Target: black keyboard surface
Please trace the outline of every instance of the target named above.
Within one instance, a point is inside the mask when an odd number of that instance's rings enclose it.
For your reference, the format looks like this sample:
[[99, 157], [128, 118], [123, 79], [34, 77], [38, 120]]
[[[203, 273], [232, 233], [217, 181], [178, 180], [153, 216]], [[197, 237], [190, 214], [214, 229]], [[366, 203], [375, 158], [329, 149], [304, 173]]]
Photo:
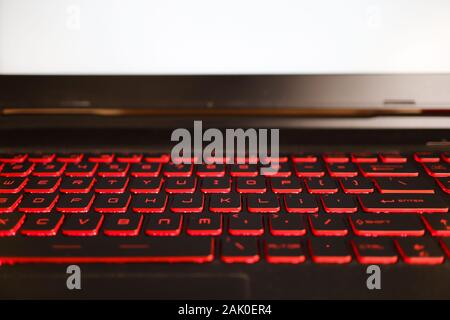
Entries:
[[447, 264], [450, 253], [450, 152], [382, 153], [302, 153], [279, 156], [280, 167], [276, 174], [261, 175], [257, 164], [172, 164], [167, 154], [124, 153], [70, 153], [66, 154], [44, 153], [16, 153], [0, 154], [0, 264], [33, 263], [210, 263], [217, 260], [226, 263], [290, 263], [345, 264], [354, 261], [364, 264]]

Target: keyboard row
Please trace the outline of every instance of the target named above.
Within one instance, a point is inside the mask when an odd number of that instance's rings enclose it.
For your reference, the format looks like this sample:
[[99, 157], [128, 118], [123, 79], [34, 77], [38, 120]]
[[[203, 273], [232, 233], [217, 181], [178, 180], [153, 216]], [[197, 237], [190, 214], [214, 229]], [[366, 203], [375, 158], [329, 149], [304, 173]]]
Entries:
[[64, 175], [71, 177], [91, 177], [95, 175], [102, 177], [124, 177], [128, 175], [135, 177], [190, 177], [194, 176], [203, 177], [256, 177], [260, 175], [275, 177], [289, 177], [293, 176], [304, 177], [323, 177], [327, 175], [334, 177], [354, 177], [358, 176], [371, 177], [417, 177], [421, 175], [422, 169], [431, 177], [450, 177], [450, 163], [443, 162], [425, 163], [341, 163], [324, 163], [320, 162], [310, 163], [296, 163], [286, 162], [271, 166], [278, 170], [268, 171], [261, 170], [264, 166], [253, 164], [200, 164], [196, 165], [192, 164], [158, 163], [120, 163], [116, 162], [108, 163], [84, 162], [74, 163], [52, 162], [44, 163], [24, 162], [22, 163], [0, 163], [0, 177], [26, 177], [31, 175], [41, 177], [55, 177]]
[[225, 215], [219, 214], [210, 214], [182, 215], [170, 213], [155, 215], [145, 215], [133, 213], [128, 213], [120, 215], [105, 215], [94, 213], [64, 215], [59, 213], [26, 215], [21, 213], [0, 214], [0, 237], [13, 237], [17, 235], [41, 237], [52, 237], [60, 234], [66, 236], [98, 236], [102, 235], [132, 237], [142, 234], [150, 236], [178, 236], [182, 235], [197, 236], [216, 236], [229, 234], [235, 236], [302, 236], [306, 235], [344, 237], [350, 235], [365, 237], [419, 237], [429, 235], [437, 237], [450, 237], [450, 214], [430, 214], [426, 215], [404, 214], [400, 215], [390, 214], [377, 215], [365, 214], [357, 214], [349, 216], [331, 215], [322, 213], [308, 215], [276, 214], [266, 215], [245, 213]]
[[278, 194], [296, 194], [306, 192], [313, 194], [333, 194], [342, 191], [349, 194], [361, 194], [377, 192], [387, 194], [413, 193], [418, 194], [434, 194], [438, 188], [446, 193], [450, 193], [450, 178], [437, 178], [433, 180], [421, 178], [377, 178], [369, 179], [360, 177], [335, 179], [330, 177], [316, 178], [300, 178], [296, 177], [280, 178], [265, 178], [260, 176], [253, 178], [242, 178], [219, 177], [197, 178], [193, 177], [185, 178], [144, 178], [112, 177], [108, 178], [100, 177], [36, 177], [24, 178], [0, 177], [0, 194], [25, 192], [30, 193], [52, 193], [58, 191], [64, 193], [87, 193], [91, 192], [102, 193], [119, 193], [130, 192], [135, 194], [156, 193], [164, 191], [170, 194], [183, 193], [193, 193], [198, 190], [205, 194], [212, 193], [229, 193], [233, 191], [240, 193], [261, 193], [272, 192]]
[[199, 192], [169, 195], [163, 192], [156, 194], [131, 194], [127, 192], [119, 194], [95, 194], [91, 192], [83, 194], [38, 193], [34, 194], [4, 194], [0, 196], [0, 213], [8, 213], [16, 211], [27, 213], [48, 213], [54, 211], [62, 213], [85, 213], [91, 211], [101, 213], [122, 214], [128, 211], [139, 213], [162, 213], [168, 211], [176, 213], [200, 213], [208, 211], [215, 213], [237, 213], [247, 210], [251, 213], [275, 213], [285, 211], [292, 213], [316, 213], [321, 209], [328, 213], [354, 213], [360, 211], [372, 213], [445, 213], [449, 211], [448, 201], [444, 201], [440, 196], [432, 194], [363, 194], [355, 196], [344, 194], [327, 194], [319, 196], [308, 194], [277, 195], [273, 193], [254, 194], [242, 195], [238, 193], [217, 194], [205, 195]]
[[[211, 162], [231, 163], [231, 159], [236, 163], [242, 162], [276, 160], [279, 162], [286, 162], [290, 159], [294, 162], [302, 162], [313, 163], [322, 160], [328, 163], [345, 163], [349, 162], [358, 163], [374, 163], [378, 162], [387, 163], [405, 163], [411, 160], [424, 163], [432, 163], [441, 161], [450, 162], [450, 152], [440, 152], [422, 151], [410, 154], [399, 152], [383, 152], [379, 153], [367, 152], [356, 152], [352, 153], [338, 152], [331, 152], [320, 154], [309, 152], [305, 152], [295, 153], [291, 155], [282, 154], [276, 158], [272, 156], [260, 159], [256, 156], [236, 156], [232, 159], [229, 157], [215, 157], [211, 159], [205, 159]], [[165, 153], [119, 153], [115, 154], [110, 152], [100, 153], [46, 153], [4, 153], [0, 154], [0, 162], [9, 163], [20, 163], [26, 161], [37, 163], [46, 163], [54, 161], [66, 163], [78, 163], [82, 161], [101, 163], [110, 163], [114, 161], [127, 163], [152, 162], [166, 163], [170, 161], [170, 155]], [[192, 161], [199, 161], [195, 156], [186, 158]]]
[[435, 265], [444, 263], [450, 256], [450, 238], [435, 239], [429, 238], [355, 238], [351, 239], [337, 238], [327, 238], [271, 237], [264, 239], [252, 237], [236, 237], [228, 236], [220, 240], [211, 237], [145, 238], [63, 238], [51, 243], [44, 238], [0, 238], [0, 264], [33, 263], [174, 263], [208, 263], [218, 260], [227, 263], [256, 263], [264, 260], [270, 263], [286, 263], [297, 264], [309, 261], [321, 264], [345, 264], [354, 261], [364, 264], [392, 264], [402, 261], [408, 264], [418, 264]]

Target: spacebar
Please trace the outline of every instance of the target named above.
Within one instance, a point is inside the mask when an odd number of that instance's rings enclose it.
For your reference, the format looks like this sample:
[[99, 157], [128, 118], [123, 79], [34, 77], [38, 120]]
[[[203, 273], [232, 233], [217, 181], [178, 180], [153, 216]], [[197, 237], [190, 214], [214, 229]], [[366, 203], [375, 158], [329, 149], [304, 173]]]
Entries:
[[159, 262], [200, 263], [211, 262], [214, 258], [214, 245], [213, 238], [207, 237], [158, 237], [152, 238], [144, 236], [135, 238], [77, 237], [33, 238], [19, 236], [0, 238], [0, 264], [31, 263], [148, 263]]

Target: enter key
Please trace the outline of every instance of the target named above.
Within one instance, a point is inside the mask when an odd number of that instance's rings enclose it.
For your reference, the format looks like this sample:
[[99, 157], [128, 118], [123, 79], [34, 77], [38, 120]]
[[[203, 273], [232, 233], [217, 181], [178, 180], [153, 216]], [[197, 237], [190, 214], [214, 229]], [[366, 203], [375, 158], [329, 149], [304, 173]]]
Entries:
[[378, 213], [443, 213], [448, 212], [448, 206], [442, 199], [435, 195], [429, 194], [401, 194], [397, 195], [383, 194], [371, 194], [369, 195], [360, 195], [358, 196], [360, 204], [365, 212]]

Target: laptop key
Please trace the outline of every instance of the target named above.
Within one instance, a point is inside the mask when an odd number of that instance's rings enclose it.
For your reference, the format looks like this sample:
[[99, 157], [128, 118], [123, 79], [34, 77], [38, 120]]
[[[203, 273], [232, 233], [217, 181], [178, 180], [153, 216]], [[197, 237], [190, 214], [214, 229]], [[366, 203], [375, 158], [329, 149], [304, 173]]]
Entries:
[[57, 162], [76, 163], [80, 162], [83, 158], [85, 156], [81, 153], [60, 153], [62, 154], [57, 154], [56, 159]]
[[21, 191], [25, 186], [27, 183], [27, 178], [19, 177], [0, 177], [0, 193], [17, 193]]
[[95, 173], [97, 169], [98, 165], [98, 163], [90, 162], [81, 162], [79, 163], [69, 163], [66, 168], [65, 175], [75, 177], [92, 177]]
[[28, 157], [27, 161], [31, 162], [40, 163], [45, 163], [53, 161], [55, 157], [55, 154], [53, 153], [31, 153], [33, 154], [29, 154]]
[[450, 237], [450, 214], [428, 214], [426, 215], [421, 215], [422, 219], [432, 236], [441, 237]]
[[371, 180], [361, 177], [354, 177], [352, 178], [343, 178], [339, 180], [340, 184], [342, 188], [345, 193], [354, 194], [366, 193], [370, 193], [374, 192], [374, 186]]
[[33, 263], [157, 263], [204, 263], [211, 262], [214, 258], [214, 240], [210, 237], [145, 237], [140, 237], [60, 237], [51, 242], [47, 239], [22, 237], [18, 238], [0, 238], [0, 264]]
[[66, 164], [65, 163], [57, 162], [52, 162], [48, 163], [40, 163], [35, 166], [33, 173], [34, 176], [45, 177], [57, 177], [61, 176], [66, 168]]
[[230, 235], [239, 236], [258, 236], [264, 234], [263, 220], [261, 215], [257, 214], [239, 213], [241, 214], [234, 214], [229, 217], [228, 230]]
[[9, 213], [7, 214], [0, 214], [0, 237], [10, 236], [14, 236], [17, 232], [25, 220], [25, 215], [21, 213]]
[[181, 232], [183, 217], [183, 215], [167, 214], [163, 214], [159, 215], [151, 215], [146, 218], [145, 233], [150, 236], [178, 236]]
[[346, 223], [344, 217], [338, 216], [333, 216], [322, 213], [310, 215], [308, 217], [312, 232], [316, 236], [346, 236], [348, 233], [348, 228]]
[[337, 264], [341, 264], [350, 263], [352, 259], [352, 256], [345, 239], [333, 237], [322, 237], [320, 238], [315, 238], [309, 239], [310, 248], [312, 260], [316, 263]]
[[274, 178], [270, 179], [271, 183], [272, 190], [274, 193], [281, 194], [300, 193], [302, 190], [302, 183], [300, 179], [296, 177], [288, 177], [284, 178]]
[[131, 180], [129, 184], [129, 188], [130, 192], [139, 194], [140, 193], [159, 193], [161, 190], [161, 186], [162, 188], [163, 181], [161, 177], [149, 178], [151, 177], [145, 177], [141, 178], [131, 178]]
[[231, 192], [231, 179], [228, 177], [208, 177], [201, 179], [201, 187], [200, 185], [201, 192], [206, 193], [227, 193]]
[[226, 237], [221, 244], [221, 258], [223, 262], [228, 263], [247, 263], [249, 264], [258, 262], [260, 259], [258, 244], [258, 239], [250, 237]]
[[64, 194], [60, 195], [60, 197], [56, 206], [56, 210], [60, 212], [67, 213], [84, 213], [88, 212], [92, 205], [94, 201], [94, 193], [88, 193], [86, 194]]
[[86, 193], [90, 192], [93, 186], [95, 181], [94, 178], [90, 177], [64, 177], [61, 184], [59, 191], [61, 192], [68, 193]]
[[398, 254], [395, 249], [393, 240], [386, 238], [354, 238], [352, 241], [352, 246], [354, 250], [357, 259], [359, 263], [364, 264], [395, 264], [398, 260]]
[[399, 152], [382, 152], [384, 153], [380, 153], [380, 158], [382, 162], [387, 163], [406, 163], [407, 161], [407, 156]]
[[231, 177], [256, 177], [258, 174], [258, 170], [256, 165], [252, 164], [229, 164], [228, 167]]
[[358, 171], [355, 165], [351, 163], [328, 163], [327, 166], [328, 171], [331, 177], [353, 177], [358, 175]]
[[13, 212], [22, 200], [23, 196], [22, 194], [0, 194], [0, 213], [6, 213]]
[[318, 212], [319, 208], [316, 199], [313, 195], [307, 194], [300, 194], [298, 195], [285, 195], [284, 198], [286, 209], [289, 213], [314, 213]]
[[130, 165], [127, 163], [121, 162], [123, 163], [101, 163], [98, 168], [97, 173], [99, 176], [104, 177], [125, 177], [129, 169]]
[[[251, 155], [247, 153], [242, 153], [238, 152], [235, 156], [235, 163], [240, 164], [258, 163], [259, 161], [259, 160], [258, 156], [254, 154], [252, 155]], [[230, 161], [229, 161], [225, 163], [230, 163]]]
[[210, 197], [210, 203], [209, 208], [211, 212], [220, 213], [236, 213], [241, 211], [242, 209], [241, 199], [241, 195], [233, 192], [226, 194], [212, 194]]
[[223, 177], [225, 174], [225, 165], [223, 164], [203, 164], [197, 166], [196, 174], [200, 177]]
[[8, 163], [4, 164], [4, 165], [0, 172], [0, 176], [5, 177], [25, 177], [29, 175], [32, 172], [35, 165], [34, 163], [26, 162], [22, 163]]
[[345, 163], [349, 162], [349, 157], [346, 153], [340, 152], [328, 152], [323, 155], [323, 160], [328, 163]]
[[450, 177], [450, 164], [446, 163], [438, 162], [440, 163], [423, 163], [423, 166], [425, 170], [430, 176], [438, 178], [439, 177]]
[[194, 177], [190, 177], [186, 178], [182, 177], [177, 177], [175, 178], [168, 178], [166, 182], [165, 183], [165, 191], [168, 193], [194, 193], [196, 189], [197, 179]]
[[419, 175], [419, 173], [416, 167], [410, 163], [384, 163], [380, 164], [376, 163], [372, 164], [373, 163], [360, 163], [359, 167], [362, 173], [366, 177], [415, 177]]
[[253, 194], [247, 196], [247, 208], [249, 212], [256, 213], [274, 213], [280, 211], [280, 206], [278, 198], [275, 194], [271, 193], [265, 193], [261, 194]]
[[282, 153], [284, 154], [280, 154], [276, 157], [271, 155], [266, 157], [262, 157], [261, 160], [261, 162], [266, 163], [272, 163], [276, 161], [276, 162], [281, 163], [285, 163], [289, 161], [289, 156], [290, 155]]
[[86, 213], [88, 214], [76, 215], [72, 215], [66, 216], [65, 220], [61, 228], [61, 233], [66, 236], [94, 236], [98, 235], [101, 225], [104, 219], [103, 215], [96, 213]]
[[449, 259], [450, 257], [450, 238], [442, 238], [439, 240], [442, 248], [446, 254]]
[[59, 177], [31, 177], [28, 181], [25, 188], [24, 189], [25, 192], [32, 193], [52, 193], [56, 191], [60, 184], [61, 178]]
[[316, 194], [322, 194], [327, 193], [325, 194], [335, 193], [339, 191], [338, 186], [335, 181], [335, 180], [329, 177], [324, 177], [322, 178], [309, 178], [305, 179], [305, 183], [309, 193]]
[[25, 161], [28, 155], [29, 154], [23, 153], [14, 153], [16, 154], [10, 153], [1, 153], [0, 156], [0, 162], [9, 163], [20, 163]]
[[305, 152], [300, 152], [292, 155], [292, 161], [296, 163], [299, 162], [303, 162], [310, 163], [315, 162], [318, 160], [318, 156], [316, 154]]
[[286, 237], [275, 237], [269, 239], [265, 241], [264, 246], [265, 255], [266, 259], [269, 263], [287, 263], [296, 264], [304, 262], [306, 258], [305, 250], [301, 241], [300, 238]]
[[116, 155], [116, 160], [117, 162], [132, 163], [138, 163], [142, 160], [143, 156], [141, 153], [119, 153], [117, 154]]
[[450, 194], [450, 178], [437, 178], [436, 180], [438, 184], [442, 190], [443, 191]]
[[427, 181], [422, 178], [414, 178], [402, 177], [404, 178], [396, 177], [389, 177], [387, 178], [375, 178], [374, 180], [377, 187], [380, 193], [391, 194], [395, 194], [399, 193], [403, 194], [408, 193], [412, 194], [419, 193], [427, 193], [431, 194], [435, 193], [434, 187], [430, 185]]
[[100, 193], [121, 193], [125, 192], [126, 189], [129, 181], [129, 178], [125, 177], [107, 177], [103, 178], [98, 178], [98, 179], [95, 184], [95, 192]]
[[96, 211], [102, 213], [126, 213], [131, 197], [127, 192], [123, 194], [103, 194], [97, 195], [93, 205], [95, 210]]
[[21, 234], [28, 236], [55, 236], [63, 222], [64, 216], [58, 213], [53, 213], [49, 214], [36, 214], [28, 216], [20, 229]]
[[89, 162], [104, 163], [109, 163], [113, 161], [114, 159], [114, 154], [110, 153], [89, 153], [85, 155], [85, 157]]
[[131, 169], [130, 167], [130, 172], [133, 177], [157, 177], [159, 174], [161, 170], [162, 164], [160, 163], [139, 163], [137, 164], [132, 164]]
[[442, 154], [441, 152], [441, 157], [443, 161], [448, 162], [450, 163], [450, 152], [443, 152]]
[[440, 154], [435, 152], [423, 151], [425, 152], [416, 152], [414, 155], [414, 159], [418, 162], [428, 163], [433, 162], [439, 162], [440, 160]]
[[133, 196], [133, 200], [131, 205], [133, 212], [144, 213], [161, 213], [165, 211], [166, 206], [168, 197], [163, 192], [158, 194], [139, 194]]
[[302, 177], [321, 177], [325, 175], [325, 171], [323, 167], [320, 163], [312, 163], [296, 162], [294, 166], [297, 176]]
[[398, 249], [404, 261], [409, 264], [425, 264], [429, 265], [433, 264], [443, 264], [445, 256], [438, 244], [436, 240], [431, 238], [409, 238], [407, 239], [396, 239], [395, 241]]
[[172, 202], [170, 208], [172, 212], [181, 213], [198, 213], [203, 211], [204, 205], [204, 195], [198, 192], [191, 194], [177, 194], [172, 197]]
[[142, 224], [143, 220], [143, 216], [139, 214], [132, 213], [128, 213], [123, 215], [110, 215], [105, 217], [105, 221], [103, 225], [103, 233], [108, 236], [136, 236], [139, 234]]
[[222, 216], [219, 214], [198, 214], [189, 216], [188, 225], [186, 231], [188, 235], [195, 236], [216, 236], [222, 234]]
[[144, 157], [145, 161], [151, 163], [168, 163], [170, 160], [170, 155], [165, 153], [147, 153], [149, 154], [145, 154]]
[[44, 193], [40, 194], [25, 194], [22, 201], [19, 206], [18, 210], [22, 212], [32, 213], [36, 212], [41, 213], [46, 213], [50, 212], [55, 205], [58, 199], [59, 195], [55, 193], [47, 194]]
[[164, 172], [163, 172], [166, 177], [189, 177], [192, 175], [193, 169], [193, 165], [191, 164], [186, 164], [182, 163], [178, 164], [172, 163], [167, 163], [164, 167]]
[[284, 163], [274, 164], [273, 163], [266, 165], [262, 166], [262, 168], [266, 168], [266, 171], [261, 172], [262, 175], [268, 177], [285, 177], [283, 178], [290, 177], [292, 174], [292, 169], [289, 163]]
[[354, 215], [348, 218], [355, 234], [359, 236], [393, 236], [391, 237], [400, 236], [415, 236], [417, 237], [425, 235], [425, 229], [422, 223], [419, 215], [409, 214], [400, 215], [392, 214], [385, 214], [381, 215]]
[[306, 234], [306, 227], [304, 223], [303, 216], [299, 215], [294, 215], [283, 213], [279, 214], [274, 214], [269, 217], [269, 223], [270, 233], [274, 236], [302, 236]]
[[369, 152], [354, 152], [356, 153], [352, 153], [351, 158], [352, 162], [355, 163], [373, 163], [378, 162], [378, 158], [376, 154]]
[[437, 196], [429, 194], [413, 194], [415, 195], [405, 194], [394, 195], [386, 194], [373, 194], [369, 195], [358, 195], [359, 200], [364, 211], [376, 213], [410, 213], [414, 212], [421, 213], [443, 213], [448, 212], [448, 206]]
[[264, 178], [265, 177], [259, 176], [258, 177], [250, 178], [237, 178], [236, 186], [236, 190], [240, 193], [262, 193], [266, 192], [267, 188], [266, 187], [266, 182]]
[[358, 207], [352, 197], [346, 194], [329, 194], [321, 196], [322, 204], [326, 212], [331, 213], [353, 213], [357, 211]]

